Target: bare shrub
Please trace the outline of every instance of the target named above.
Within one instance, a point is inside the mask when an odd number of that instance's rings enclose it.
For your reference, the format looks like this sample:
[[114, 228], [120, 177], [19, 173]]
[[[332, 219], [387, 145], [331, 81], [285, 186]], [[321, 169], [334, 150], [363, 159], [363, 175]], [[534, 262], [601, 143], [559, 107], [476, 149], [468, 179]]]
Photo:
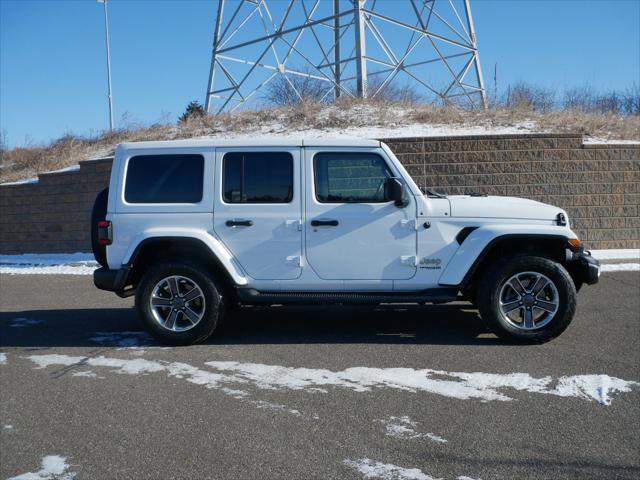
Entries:
[[553, 90], [523, 82], [519, 82], [509, 86], [502, 102], [503, 106], [510, 108], [531, 110], [534, 111], [547, 112], [552, 110], [555, 104], [555, 91]]
[[614, 90], [603, 92], [597, 92], [591, 86], [586, 86], [570, 89], [565, 92], [562, 107], [565, 110], [577, 110], [583, 112], [620, 115], [640, 115], [640, 87], [634, 85], [622, 92]]
[[463, 124], [468, 121], [469, 116], [471, 112], [462, 109], [454, 105], [448, 105], [440, 106], [433, 104], [416, 104], [409, 114], [411, 119], [416, 122], [421, 123], [446, 125], [450, 124], [455, 125]]
[[423, 100], [423, 96], [418, 91], [415, 87], [409, 84], [401, 84], [391, 81], [383, 85], [384, 79], [379, 75], [369, 78], [367, 89], [371, 101], [378, 102], [388, 102], [406, 104], [416, 104]]
[[569, 89], [564, 92], [562, 104], [565, 110], [576, 110], [584, 112], [593, 111], [595, 99], [597, 94], [591, 85], [585, 85], [583, 86]]
[[0, 131], [0, 168], [4, 168], [5, 165], [4, 154], [8, 149], [6, 137], [7, 137], [6, 129], [2, 129], [2, 131]]
[[640, 85], [634, 84], [626, 90], [622, 96], [623, 98], [621, 106], [622, 108], [622, 112], [629, 115], [640, 115]]
[[268, 104], [276, 106], [289, 106], [296, 105], [300, 103], [317, 102], [323, 101], [327, 97], [331, 98], [331, 93], [327, 94], [331, 84], [328, 82], [306, 76], [313, 74], [307, 69], [304, 76], [292, 74], [282, 74], [268, 84], [265, 92], [263, 98]]

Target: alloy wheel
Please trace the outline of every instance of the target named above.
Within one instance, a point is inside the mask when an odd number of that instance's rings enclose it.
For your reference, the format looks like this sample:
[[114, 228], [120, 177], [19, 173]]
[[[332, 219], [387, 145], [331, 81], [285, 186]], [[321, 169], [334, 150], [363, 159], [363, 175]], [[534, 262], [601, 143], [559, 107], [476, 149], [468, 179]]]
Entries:
[[197, 283], [187, 277], [175, 275], [161, 279], [153, 288], [149, 303], [154, 320], [162, 327], [173, 332], [182, 332], [194, 328], [203, 318], [206, 306], [204, 293]]
[[500, 312], [504, 320], [511, 325], [522, 330], [533, 330], [541, 328], [548, 324], [554, 317], [559, 307], [559, 296], [557, 288], [551, 279], [539, 272], [521, 272], [510, 277], [503, 285], [500, 292]]

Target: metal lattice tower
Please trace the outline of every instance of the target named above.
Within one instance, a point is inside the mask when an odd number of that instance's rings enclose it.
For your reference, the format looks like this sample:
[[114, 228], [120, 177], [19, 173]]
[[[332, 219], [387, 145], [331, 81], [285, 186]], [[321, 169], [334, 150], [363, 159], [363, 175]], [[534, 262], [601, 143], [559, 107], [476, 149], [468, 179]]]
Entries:
[[426, 99], [486, 108], [486, 98], [472, 15], [468, 0], [218, 0], [211, 65], [205, 105], [206, 110], [211, 113], [230, 111], [260, 100], [260, 92], [278, 77], [285, 80], [298, 97], [303, 97], [292, 78], [305, 78], [327, 88], [321, 100], [329, 100], [340, 96], [377, 97], [390, 85], [408, 86]]

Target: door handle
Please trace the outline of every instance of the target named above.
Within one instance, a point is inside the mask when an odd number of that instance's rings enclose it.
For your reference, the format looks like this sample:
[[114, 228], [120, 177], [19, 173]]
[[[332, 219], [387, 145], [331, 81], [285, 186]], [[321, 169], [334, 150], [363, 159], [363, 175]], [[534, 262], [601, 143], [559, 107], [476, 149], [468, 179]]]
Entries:
[[242, 226], [249, 227], [253, 225], [253, 221], [251, 220], [228, 220], [225, 222], [227, 227], [231, 227]]
[[315, 227], [320, 226], [338, 226], [339, 224], [338, 220], [312, 220], [311, 222], [311, 226]]

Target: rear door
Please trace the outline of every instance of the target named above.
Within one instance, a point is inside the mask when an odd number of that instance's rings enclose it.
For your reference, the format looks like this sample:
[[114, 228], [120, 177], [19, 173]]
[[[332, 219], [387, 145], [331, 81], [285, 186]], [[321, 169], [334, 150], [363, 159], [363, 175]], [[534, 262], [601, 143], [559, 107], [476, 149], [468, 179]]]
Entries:
[[279, 147], [254, 150], [234, 148], [216, 149], [216, 187], [214, 209], [214, 230], [246, 272], [254, 279], [265, 280], [297, 279], [301, 273], [302, 237], [302, 199], [300, 185], [300, 148]]
[[400, 209], [391, 201], [385, 200], [384, 183], [387, 178], [400, 176], [379, 149], [323, 149], [307, 147], [305, 151], [306, 185], [306, 256], [309, 264], [320, 278], [330, 280], [397, 280], [412, 278], [416, 271], [417, 237], [414, 225], [416, 210], [415, 199], [409, 194], [410, 203]]

